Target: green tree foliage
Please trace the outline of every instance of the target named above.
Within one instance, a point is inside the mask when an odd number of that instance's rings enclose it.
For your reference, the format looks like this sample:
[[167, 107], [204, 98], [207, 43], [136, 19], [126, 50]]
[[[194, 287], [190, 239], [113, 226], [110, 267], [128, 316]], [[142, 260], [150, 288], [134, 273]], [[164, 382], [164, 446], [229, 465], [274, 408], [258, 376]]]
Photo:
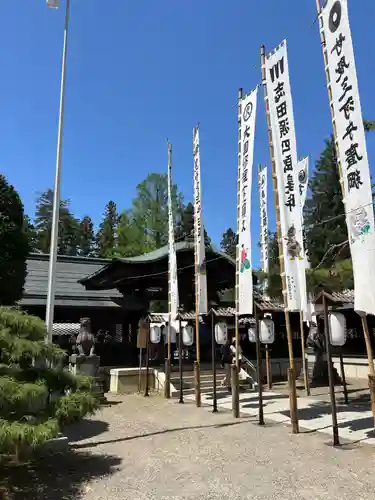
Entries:
[[118, 221], [117, 208], [115, 202], [111, 200], [106, 205], [104, 214], [103, 219], [99, 226], [99, 230], [96, 236], [97, 252], [99, 257], [108, 258], [112, 257], [114, 253], [115, 249], [116, 235], [116, 229]]
[[278, 244], [277, 233], [269, 233], [269, 246], [268, 250], [269, 260], [269, 272], [267, 277], [266, 288], [266, 292], [267, 296], [273, 298], [278, 299], [282, 299], [282, 283], [280, 275], [279, 245]]
[[[53, 203], [53, 190], [49, 189], [41, 194], [37, 201], [35, 217], [34, 223], [36, 232], [37, 245], [36, 249], [43, 253], [49, 253], [50, 249], [52, 225]], [[59, 225], [58, 248], [58, 253], [62, 255], [77, 255], [78, 251], [78, 233], [79, 223], [69, 210], [69, 200], [60, 200]]]
[[[168, 188], [167, 175], [154, 173], [150, 173], [137, 187], [137, 196], [133, 201], [131, 211], [134, 222], [139, 228], [143, 229], [143, 234], [145, 251], [150, 251], [161, 247], [167, 244], [168, 240]], [[182, 194], [178, 192], [177, 185], [173, 184], [171, 194], [173, 215], [176, 222], [180, 216], [182, 208]]]
[[117, 239], [117, 243], [115, 251], [115, 254], [119, 256], [128, 257], [136, 256], [144, 253], [144, 228], [143, 228], [136, 224], [132, 217], [132, 213], [128, 211], [123, 211], [119, 218], [116, 230]]
[[233, 258], [236, 258], [236, 244], [237, 240], [236, 233], [231, 229], [233, 228], [229, 228], [223, 233], [220, 245], [220, 246], [222, 250]]
[[375, 121], [364, 121], [364, 123], [365, 131], [370, 132], [375, 130]]
[[79, 225], [78, 232], [78, 240], [79, 254], [83, 256], [93, 256], [95, 253], [95, 243], [94, 226], [91, 217], [85, 216], [81, 221]]
[[[47, 440], [57, 436], [63, 426], [72, 422], [95, 410], [98, 405], [96, 398], [90, 392], [91, 382], [88, 378], [74, 376], [68, 371], [60, 368], [62, 359], [65, 355], [64, 351], [53, 345], [44, 343], [46, 331], [43, 321], [13, 308], [0, 307], [0, 454], [13, 455], [17, 459], [25, 453], [38, 446]], [[46, 362], [56, 368], [46, 368]], [[50, 398], [53, 392], [55, 398]]]
[[[139, 255], [159, 248], [167, 244], [168, 240], [168, 191], [167, 176], [161, 174], [153, 173], [148, 175], [146, 179], [137, 185], [137, 194], [130, 209], [123, 211], [119, 219], [116, 231], [116, 241], [115, 254], [125, 256], [130, 256]], [[172, 185], [172, 208], [176, 225], [180, 220], [182, 209], [182, 194], [177, 192], [177, 185]]]
[[333, 139], [325, 142], [325, 147], [316, 163], [314, 172], [309, 183], [310, 195], [306, 201], [304, 214], [306, 231], [307, 246], [312, 268], [319, 266], [330, 268], [336, 261], [350, 258], [349, 244], [345, 244], [348, 238], [339, 174], [337, 167]]
[[[177, 223], [175, 233], [176, 241], [187, 241], [194, 242], [194, 206], [190, 201], [187, 205], [182, 208], [180, 219]], [[205, 246], [210, 247], [211, 243], [211, 239], [208, 235], [206, 230], [204, 229]]]
[[36, 230], [34, 225], [31, 220], [29, 216], [25, 215], [24, 216], [24, 230], [27, 236], [28, 241], [29, 245], [29, 251], [32, 252], [37, 252], [38, 250], [38, 242]]
[[21, 298], [26, 276], [26, 261], [29, 251], [29, 241], [25, 230], [24, 211], [22, 202], [14, 187], [9, 184], [3, 175], [0, 175], [0, 304], [5, 305], [12, 305]]

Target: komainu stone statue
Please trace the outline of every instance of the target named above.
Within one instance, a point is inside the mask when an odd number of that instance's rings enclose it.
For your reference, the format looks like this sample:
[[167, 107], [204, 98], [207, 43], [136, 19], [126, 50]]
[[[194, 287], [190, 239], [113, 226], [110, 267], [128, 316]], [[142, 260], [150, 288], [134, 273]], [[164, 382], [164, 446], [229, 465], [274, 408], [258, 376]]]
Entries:
[[80, 323], [80, 331], [77, 337], [76, 342], [78, 349], [80, 355], [90, 356], [94, 356], [95, 338], [91, 331], [91, 322], [90, 318], [81, 318]]

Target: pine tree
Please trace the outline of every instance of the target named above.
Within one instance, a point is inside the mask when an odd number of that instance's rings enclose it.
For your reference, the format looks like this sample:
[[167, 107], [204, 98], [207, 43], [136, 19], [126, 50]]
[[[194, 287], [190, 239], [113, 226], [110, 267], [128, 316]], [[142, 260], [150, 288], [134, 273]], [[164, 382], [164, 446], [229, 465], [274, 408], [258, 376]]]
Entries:
[[26, 260], [28, 256], [30, 248], [28, 238], [24, 226], [24, 211], [22, 202], [14, 187], [9, 184], [3, 175], [0, 174], [0, 304], [5, 305], [12, 305], [22, 297], [23, 289], [26, 277]]
[[229, 228], [223, 233], [222, 238], [220, 245], [222, 250], [233, 258], [235, 259], [236, 257], [236, 250], [237, 238], [236, 233], [231, 229], [233, 228]]
[[115, 246], [116, 228], [118, 221], [117, 208], [115, 202], [111, 200], [106, 205], [104, 214], [102, 222], [100, 223], [99, 230], [96, 236], [97, 249], [99, 257], [108, 258], [112, 257], [115, 252]]
[[90, 216], [85, 216], [81, 221], [79, 225], [78, 234], [78, 241], [79, 251], [80, 255], [85, 256], [93, 256], [95, 252], [95, 241], [94, 228], [92, 220]]
[[[35, 220], [35, 226], [37, 238], [37, 249], [44, 253], [49, 253], [50, 249], [52, 225], [53, 203], [53, 189], [49, 189], [41, 194], [37, 201]], [[77, 255], [78, 245], [78, 222], [71, 213], [69, 209], [69, 200], [60, 200], [59, 226], [58, 247], [58, 253], [62, 255]]]
[[310, 195], [306, 202], [305, 209], [305, 221], [307, 246], [312, 267], [321, 266], [328, 268], [332, 266], [334, 262], [350, 258], [347, 229], [339, 175], [336, 159], [334, 144], [332, 137], [327, 143], [316, 164], [314, 172], [309, 183]]
[[[0, 307], [0, 455], [11, 455], [17, 460], [30, 450], [57, 436], [63, 426], [71, 423], [94, 411], [98, 406], [97, 400], [90, 392], [91, 380], [86, 377], [74, 376], [68, 371], [60, 368], [65, 352], [52, 344], [46, 344], [44, 340], [46, 331], [42, 320], [12, 308]], [[51, 366], [56, 368], [46, 368], [45, 360]], [[51, 399], [52, 392], [55, 397]]]

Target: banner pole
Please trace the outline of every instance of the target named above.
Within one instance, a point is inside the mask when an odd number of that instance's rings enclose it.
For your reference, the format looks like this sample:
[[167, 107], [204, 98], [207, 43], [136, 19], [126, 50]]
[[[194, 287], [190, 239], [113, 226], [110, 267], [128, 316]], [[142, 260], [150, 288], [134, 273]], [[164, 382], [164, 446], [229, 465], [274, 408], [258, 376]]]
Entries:
[[287, 308], [286, 281], [284, 267], [284, 260], [281, 230], [279, 200], [277, 188], [276, 166], [275, 162], [269, 106], [265, 69], [265, 46], [262, 45], [260, 51], [262, 77], [268, 132], [268, 138], [272, 168], [272, 176], [276, 216], [276, 225], [279, 250], [280, 272], [282, 283], [284, 302], [284, 311], [288, 344], [289, 360], [288, 379], [290, 407], [290, 412], [292, 428], [293, 433], [299, 433], [298, 414], [297, 403], [295, 362], [293, 350], [293, 340], [289, 312]]
[[[368, 380], [372, 406], [372, 410], [375, 426], [375, 376], [373, 354], [371, 340], [366, 315], [358, 313], [361, 318], [367, 354], [369, 370]], [[324, 65], [326, 68], [328, 64], [328, 60], [326, 48], [326, 43], [321, 16], [321, 10], [320, 0], [316, 0], [316, 4], [318, 15], [319, 27], [319, 31], [321, 42]], [[335, 124], [335, 117], [333, 108], [331, 104], [330, 108], [334, 141], [334, 146], [336, 150], [336, 156], [338, 159], [339, 155], [337, 149], [337, 130]], [[340, 162], [337, 162], [339, 172], [341, 189], [344, 197], [344, 190], [343, 179]], [[328, 73], [326, 72], [326, 76], [329, 101], [331, 100], [332, 92]]]
[[304, 384], [307, 397], [308, 396], [310, 396], [310, 388], [308, 376], [308, 369], [306, 357], [305, 346], [304, 324], [303, 319], [303, 313], [304, 312], [300, 311], [300, 323], [301, 341], [302, 361], [302, 365], [304, 380]]
[[264, 420], [263, 399], [263, 378], [262, 361], [260, 341], [259, 328], [258, 309], [256, 304], [254, 300], [254, 314], [255, 322], [256, 344], [257, 371], [258, 385], [258, 402], [259, 412], [258, 421], [259, 425], [264, 426], [265, 424]]
[[237, 167], [238, 171], [237, 190], [237, 233], [236, 256], [236, 272], [235, 295], [236, 310], [235, 315], [235, 334], [236, 346], [234, 367], [232, 364], [231, 375], [232, 399], [232, 410], [234, 418], [239, 418], [240, 414], [239, 401], [239, 314], [239, 266], [240, 252], [238, 240], [240, 231], [240, 219], [239, 215], [241, 210], [240, 203], [240, 192], [241, 166], [240, 162], [241, 156], [241, 136], [240, 132], [241, 128], [241, 101], [243, 97], [243, 89], [239, 87], [238, 92], [238, 156]]

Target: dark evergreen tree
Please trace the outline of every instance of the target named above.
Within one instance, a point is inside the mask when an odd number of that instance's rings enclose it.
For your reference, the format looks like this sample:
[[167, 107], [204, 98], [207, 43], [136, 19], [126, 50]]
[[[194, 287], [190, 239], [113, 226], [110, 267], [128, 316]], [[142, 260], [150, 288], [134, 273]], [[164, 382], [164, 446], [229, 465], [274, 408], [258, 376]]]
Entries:
[[78, 234], [78, 239], [79, 251], [80, 255], [85, 256], [94, 256], [95, 252], [95, 241], [94, 228], [92, 220], [90, 216], [85, 216], [81, 221], [79, 225]]
[[[176, 241], [187, 241], [194, 242], [194, 206], [190, 201], [182, 210], [180, 219], [176, 226], [176, 232], [175, 230], [176, 237]], [[208, 235], [206, 230], [204, 230], [205, 246], [208, 247], [211, 245], [211, 239]]]
[[233, 228], [229, 228], [223, 233], [222, 238], [220, 245], [222, 250], [233, 258], [236, 258], [236, 250], [237, 238], [236, 233], [231, 229]]
[[[35, 225], [37, 241], [37, 250], [45, 253], [49, 253], [50, 249], [52, 225], [53, 205], [53, 190], [49, 189], [41, 194], [37, 201], [35, 220]], [[69, 209], [69, 200], [60, 200], [59, 226], [58, 247], [58, 253], [64, 255], [77, 255], [78, 247], [78, 222], [71, 213]]]
[[97, 253], [99, 257], [108, 258], [112, 257], [115, 253], [116, 235], [116, 230], [118, 219], [117, 208], [115, 202], [111, 200], [106, 205], [104, 214], [102, 222], [100, 223], [99, 230], [96, 236]]
[[9, 184], [3, 175], [0, 174], [0, 305], [11, 305], [18, 301], [22, 296], [26, 275], [26, 261], [30, 248], [28, 238], [24, 226], [24, 210], [22, 202], [14, 187]]
[[306, 201], [305, 210], [305, 223], [307, 247], [312, 268], [317, 266], [330, 267], [335, 261], [350, 258], [349, 245], [345, 243], [348, 239], [347, 229], [339, 175], [336, 159], [334, 144], [332, 139], [327, 141], [324, 149], [315, 165], [315, 170], [309, 183], [310, 195]]
[[269, 245], [268, 249], [269, 263], [269, 272], [267, 277], [267, 286], [266, 293], [269, 297], [278, 299], [282, 298], [282, 283], [280, 275], [279, 245], [278, 244], [277, 233], [269, 233]]

